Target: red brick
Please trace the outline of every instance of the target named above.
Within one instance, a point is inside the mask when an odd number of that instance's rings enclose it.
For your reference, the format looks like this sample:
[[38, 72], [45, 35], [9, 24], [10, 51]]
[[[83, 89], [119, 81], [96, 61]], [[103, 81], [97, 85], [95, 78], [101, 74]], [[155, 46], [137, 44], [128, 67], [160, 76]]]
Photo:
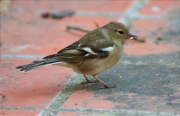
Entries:
[[[110, 94], [104, 94], [101, 90], [98, 92], [103, 94], [97, 94], [97, 90], [93, 90], [93, 92], [91, 92], [84, 90], [78, 90], [73, 94], [63, 106], [65, 108], [87, 108], [99, 110], [102, 109], [121, 110], [138, 110], [144, 112], [142, 111], [148, 112], [146, 111], [155, 112], [174, 113], [175, 113], [179, 114], [180, 112], [176, 109], [167, 104], [167, 99], [166, 97], [158, 96], [146, 95], [130, 93], [124, 94], [126, 93], [116, 93], [110, 92]], [[62, 116], [66, 114], [73, 115], [76, 113], [70, 112], [67, 113], [59, 113], [63, 115]], [[171, 96], [178, 97], [179, 97], [178, 92], [174, 94]], [[172, 102], [178, 104], [178, 100], [174, 101]], [[120, 100], [120, 98], [121, 97], [125, 100]]]
[[40, 112], [41, 111], [35, 110], [0, 110], [0, 115], [3, 116], [37, 116]]
[[30, 1], [13, 1], [13, 3], [12, 8], [17, 9], [21, 9], [33, 11], [36, 10], [43, 10], [50, 11], [57, 10], [55, 11], [67, 10], [84, 11], [88, 11], [95, 12], [93, 11], [99, 12], [97, 11], [104, 12], [118, 12], [123, 13], [131, 6], [134, 1], [135, 0], [127, 1], [110, 1], [106, 0], [100, 1], [83, 1], [79, 0], [73, 1], [42, 1], [32, 0]]
[[[169, 12], [175, 8], [178, 8], [179, 2], [178, 0], [150, 0], [148, 4], [141, 10], [141, 14], [152, 15], [165, 15], [169, 13]], [[156, 10], [157, 8], [157, 12]]]
[[[179, 47], [174, 44], [175, 42], [171, 41], [171, 42], [166, 41], [165, 39], [167, 39], [164, 35], [164, 33], [169, 32], [169, 30], [174, 31], [176, 31], [176, 27], [167, 20], [138, 20], [134, 22], [132, 27], [131, 30], [131, 31], [139, 37], [139, 39], [145, 39], [146, 41], [145, 43], [141, 43], [130, 40], [129, 39], [125, 47], [124, 51], [126, 54], [133, 55], [145, 55], [161, 53], [168, 53], [174, 51], [178, 51], [179, 49]], [[163, 39], [159, 44], [155, 44], [155, 40], [156, 41], [158, 37], [161, 37]], [[178, 39], [177, 38], [175, 35], [174, 38], [168, 38], [172, 40], [174, 39]], [[153, 33], [155, 34], [152, 34]]]
[[102, 100], [106, 97], [104, 96], [98, 96], [90, 92], [84, 91], [82, 90], [78, 90], [80, 91], [75, 92], [70, 98], [63, 106], [63, 107], [68, 108], [88, 108], [103, 109], [112, 109], [116, 106], [115, 105], [113, 102], [106, 100]]
[[179, 51], [179, 47], [176, 46], [172, 44], [169, 44], [165, 45], [167, 44], [163, 44], [157, 45], [152, 42], [154, 41], [149, 41], [151, 40], [147, 41], [146, 41], [145, 45], [144, 43], [138, 43], [130, 45], [127, 45], [124, 50], [125, 53], [131, 55], [148, 55], [153, 54], [166, 53], [174, 51]]
[[32, 60], [16, 59], [6, 59], [2, 58], [1, 61], [1, 65], [0, 69], [1, 71], [0, 78], [1, 76], [0, 82], [0, 86], [1, 90], [0, 94], [6, 97], [2, 101], [1, 106], [28, 107], [33, 107], [46, 108], [58, 93], [65, 87], [68, 82], [70, 78], [74, 73], [72, 70], [67, 68], [55, 66], [49, 66], [40, 68], [24, 73], [21, 72], [17, 69], [14, 68], [17, 67], [17, 66], [32, 62]]

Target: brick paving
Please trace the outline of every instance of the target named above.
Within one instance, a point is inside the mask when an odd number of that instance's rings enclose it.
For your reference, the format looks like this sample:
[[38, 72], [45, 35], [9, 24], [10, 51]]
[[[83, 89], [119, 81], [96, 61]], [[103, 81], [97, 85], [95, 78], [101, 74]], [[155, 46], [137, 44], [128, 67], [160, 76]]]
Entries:
[[[0, 115], [4, 116], [37, 116], [77, 116], [81, 115], [102, 116], [120, 116], [179, 116], [180, 114], [180, 26], [180, 17], [179, 0], [148, 0], [108, 1], [57, 1], [39, 0], [19, 1], [12, 1], [9, 10], [1, 13], [1, 42], [0, 46], [1, 50], [0, 63]], [[139, 42], [132, 40], [128, 41], [124, 48], [123, 58], [112, 68], [98, 75], [103, 80], [109, 84], [116, 84], [116, 88], [99, 90], [98, 87], [103, 86], [99, 83], [94, 83], [81, 86], [81, 82], [85, 81], [83, 76], [66, 67], [61, 67], [53, 66], [43, 67], [24, 73], [19, 71], [14, 67], [40, 59], [44, 56], [55, 53], [82, 37], [86, 33], [72, 30], [67, 31], [65, 26], [78, 26], [88, 30], [92, 30], [96, 28], [95, 22], [101, 26], [111, 21], [119, 21], [124, 23], [129, 26], [132, 32], [139, 36], [139, 38], [146, 42]], [[77, 12], [71, 17], [66, 17], [62, 19], [42, 18], [40, 14], [46, 11], [61, 11], [64, 10], [73, 10]]]

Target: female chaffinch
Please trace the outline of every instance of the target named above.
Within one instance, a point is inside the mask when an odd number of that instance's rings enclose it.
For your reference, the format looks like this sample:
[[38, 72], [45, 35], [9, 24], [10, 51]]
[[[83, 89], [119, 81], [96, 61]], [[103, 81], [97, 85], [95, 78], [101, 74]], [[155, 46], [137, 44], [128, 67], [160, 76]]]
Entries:
[[128, 38], [129, 39], [137, 38], [138, 37], [130, 33], [129, 29], [123, 24], [119, 22], [110, 22], [102, 27], [89, 32], [79, 40], [72, 44], [59, 51], [57, 54], [53, 54], [45, 57], [40, 61], [34, 61], [33, 63], [25, 65], [19, 66], [17, 68], [24, 72], [28, 71], [41, 66], [52, 64], [54, 65], [63, 66], [71, 68], [76, 72], [84, 75], [85, 78], [88, 84], [90, 81], [87, 77], [86, 75], [92, 75], [95, 79], [103, 84], [105, 88], [111, 88], [106, 83], [99, 79], [96, 75], [108, 69], [117, 63], [120, 59], [122, 55], [123, 50], [123, 46]]

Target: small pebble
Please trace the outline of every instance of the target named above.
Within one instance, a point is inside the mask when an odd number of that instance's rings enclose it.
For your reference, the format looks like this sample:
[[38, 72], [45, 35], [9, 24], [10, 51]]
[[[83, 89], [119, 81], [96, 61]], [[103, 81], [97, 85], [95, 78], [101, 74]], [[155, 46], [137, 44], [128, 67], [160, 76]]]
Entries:
[[44, 18], [48, 18], [50, 16], [49, 12], [45, 12], [41, 14], [41, 17]]
[[162, 37], [158, 37], [155, 39], [159, 40], [163, 40], [163, 38]]

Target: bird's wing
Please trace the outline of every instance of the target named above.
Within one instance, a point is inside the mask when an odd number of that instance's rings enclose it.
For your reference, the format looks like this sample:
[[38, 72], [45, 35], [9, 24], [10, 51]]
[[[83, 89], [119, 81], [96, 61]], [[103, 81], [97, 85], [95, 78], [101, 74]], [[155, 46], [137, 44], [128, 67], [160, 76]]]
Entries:
[[56, 54], [54, 54], [44, 57], [43, 59], [55, 58], [70, 59], [77, 59], [94, 58], [103, 58], [108, 56], [112, 50], [114, 46], [114, 42], [110, 39], [97, 39], [94, 43], [94, 40], [91, 44], [90, 41], [88, 44], [86, 41], [86, 43], [82, 41], [78, 41], [72, 44], [61, 50]]

